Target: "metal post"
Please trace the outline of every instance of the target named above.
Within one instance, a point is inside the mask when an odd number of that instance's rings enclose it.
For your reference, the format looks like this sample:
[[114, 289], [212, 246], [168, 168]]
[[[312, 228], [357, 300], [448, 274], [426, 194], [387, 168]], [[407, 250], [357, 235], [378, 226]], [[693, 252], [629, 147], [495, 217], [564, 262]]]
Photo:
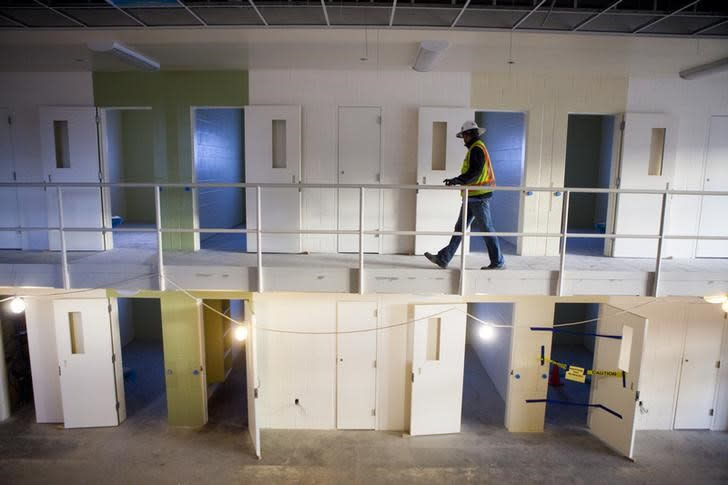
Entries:
[[158, 286], [160, 291], [166, 291], [166, 281], [164, 276], [163, 255], [163, 246], [161, 214], [161, 203], [160, 186], [156, 184], [154, 188], [155, 206], [155, 219], [157, 234], [157, 239], [158, 249], [157, 253], [158, 263]]
[[465, 279], [466, 257], [469, 247], [469, 242], [467, 226], [468, 204], [468, 189], [466, 186], [463, 190], [463, 201], [461, 217], [461, 222], [462, 242], [461, 247], [460, 282], [459, 293], [462, 297], [465, 293]]
[[557, 296], [563, 296], [564, 289], [566, 253], [568, 226], [569, 207], [570, 195], [570, 191], [564, 191], [564, 198], [562, 208], [561, 238], [560, 245], [560, 262], [557, 285]]
[[364, 294], [364, 237], [363, 233], [364, 217], [364, 188], [360, 186], [359, 191], [359, 289], [359, 294]]
[[257, 225], [256, 236], [257, 266], [258, 288], [258, 292], [263, 293], [263, 272], [262, 249], [262, 223], [261, 196], [262, 188], [258, 185], [256, 188], [256, 221]]
[[667, 182], [665, 191], [662, 196], [661, 212], [658, 243], [654, 278], [653, 283], [652, 294], [655, 298], [659, 296], [659, 285], [661, 274], [661, 269], [663, 246], [663, 241], [666, 219], [667, 213], [669, 184]]
[[59, 230], [61, 250], [61, 261], [62, 283], [64, 289], [70, 289], [70, 279], [68, 263], [66, 239], [64, 229], [64, 213], [63, 206], [62, 187], [57, 185], [57, 199], [59, 223]]

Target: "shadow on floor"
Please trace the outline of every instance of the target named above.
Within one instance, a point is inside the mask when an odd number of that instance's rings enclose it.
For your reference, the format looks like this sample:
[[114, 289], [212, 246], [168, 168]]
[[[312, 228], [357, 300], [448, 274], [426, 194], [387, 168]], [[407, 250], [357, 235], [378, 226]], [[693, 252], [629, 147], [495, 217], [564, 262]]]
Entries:
[[476, 431], [484, 425], [500, 427], [504, 427], [505, 404], [492, 381], [483, 367], [476, 353], [469, 344], [465, 345], [465, 359], [462, 408], [462, 431]]
[[166, 387], [164, 375], [164, 360], [162, 342], [149, 342], [134, 340], [122, 348], [122, 361], [124, 372], [124, 384], [127, 415], [127, 419], [143, 416], [147, 418], [158, 418], [165, 421], [167, 416], [166, 401]]
[[238, 432], [243, 428], [247, 428], [248, 422], [247, 412], [246, 369], [245, 350], [241, 349], [234, 358], [230, 373], [225, 381], [217, 385], [208, 400], [208, 428], [226, 428]]

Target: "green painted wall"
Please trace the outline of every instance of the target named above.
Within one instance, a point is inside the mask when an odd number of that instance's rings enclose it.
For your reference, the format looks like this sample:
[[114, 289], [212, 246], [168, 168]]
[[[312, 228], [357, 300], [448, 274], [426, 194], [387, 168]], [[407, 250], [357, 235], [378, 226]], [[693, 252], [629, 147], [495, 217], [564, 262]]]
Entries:
[[[154, 112], [149, 110], [120, 110], [121, 117], [122, 172], [124, 182], [146, 182], [154, 179], [155, 168], [154, 129]], [[125, 209], [127, 221], [141, 223], [155, 223], [153, 193], [148, 189], [125, 189]]]
[[201, 308], [196, 301], [183, 293], [166, 292], [161, 295], [161, 307], [168, 421], [172, 426], [203, 426], [206, 422], [206, 390], [201, 372], [195, 375], [192, 371], [199, 370], [204, 361], [202, 354], [203, 336]]
[[[248, 75], [246, 71], [164, 71], [155, 73], [139, 72], [93, 72], [94, 103], [99, 107], [152, 106], [153, 117], [152, 128], [154, 143], [154, 181], [159, 182], [188, 182], [192, 180], [192, 132], [190, 122], [190, 106], [242, 106], [248, 103]], [[184, 189], [167, 189], [162, 192], [162, 214], [163, 226], [171, 228], [191, 228], [193, 223], [191, 192]], [[181, 234], [165, 233], [163, 239], [165, 249], [190, 250], [193, 246], [193, 234]]]

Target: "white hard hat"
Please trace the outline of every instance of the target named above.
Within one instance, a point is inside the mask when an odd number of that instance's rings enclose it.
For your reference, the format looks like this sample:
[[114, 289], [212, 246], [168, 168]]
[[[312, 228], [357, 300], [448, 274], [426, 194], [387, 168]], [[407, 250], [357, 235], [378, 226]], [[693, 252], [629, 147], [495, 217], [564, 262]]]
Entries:
[[463, 138], [463, 133], [472, 130], [477, 130], [479, 135], [481, 135], [487, 131], [483, 128], [481, 128], [473, 121], [468, 121], [464, 122], [459, 133], [456, 134], [456, 137]]

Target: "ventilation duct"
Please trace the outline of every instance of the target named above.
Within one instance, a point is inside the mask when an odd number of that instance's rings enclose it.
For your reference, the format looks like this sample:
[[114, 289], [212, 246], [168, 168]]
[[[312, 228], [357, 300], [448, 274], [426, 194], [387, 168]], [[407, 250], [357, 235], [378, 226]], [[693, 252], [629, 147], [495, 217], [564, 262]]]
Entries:
[[728, 57], [720, 59], [713, 62], [687, 69], [679, 72], [679, 76], [684, 79], [689, 80], [695, 79], [728, 70]]

